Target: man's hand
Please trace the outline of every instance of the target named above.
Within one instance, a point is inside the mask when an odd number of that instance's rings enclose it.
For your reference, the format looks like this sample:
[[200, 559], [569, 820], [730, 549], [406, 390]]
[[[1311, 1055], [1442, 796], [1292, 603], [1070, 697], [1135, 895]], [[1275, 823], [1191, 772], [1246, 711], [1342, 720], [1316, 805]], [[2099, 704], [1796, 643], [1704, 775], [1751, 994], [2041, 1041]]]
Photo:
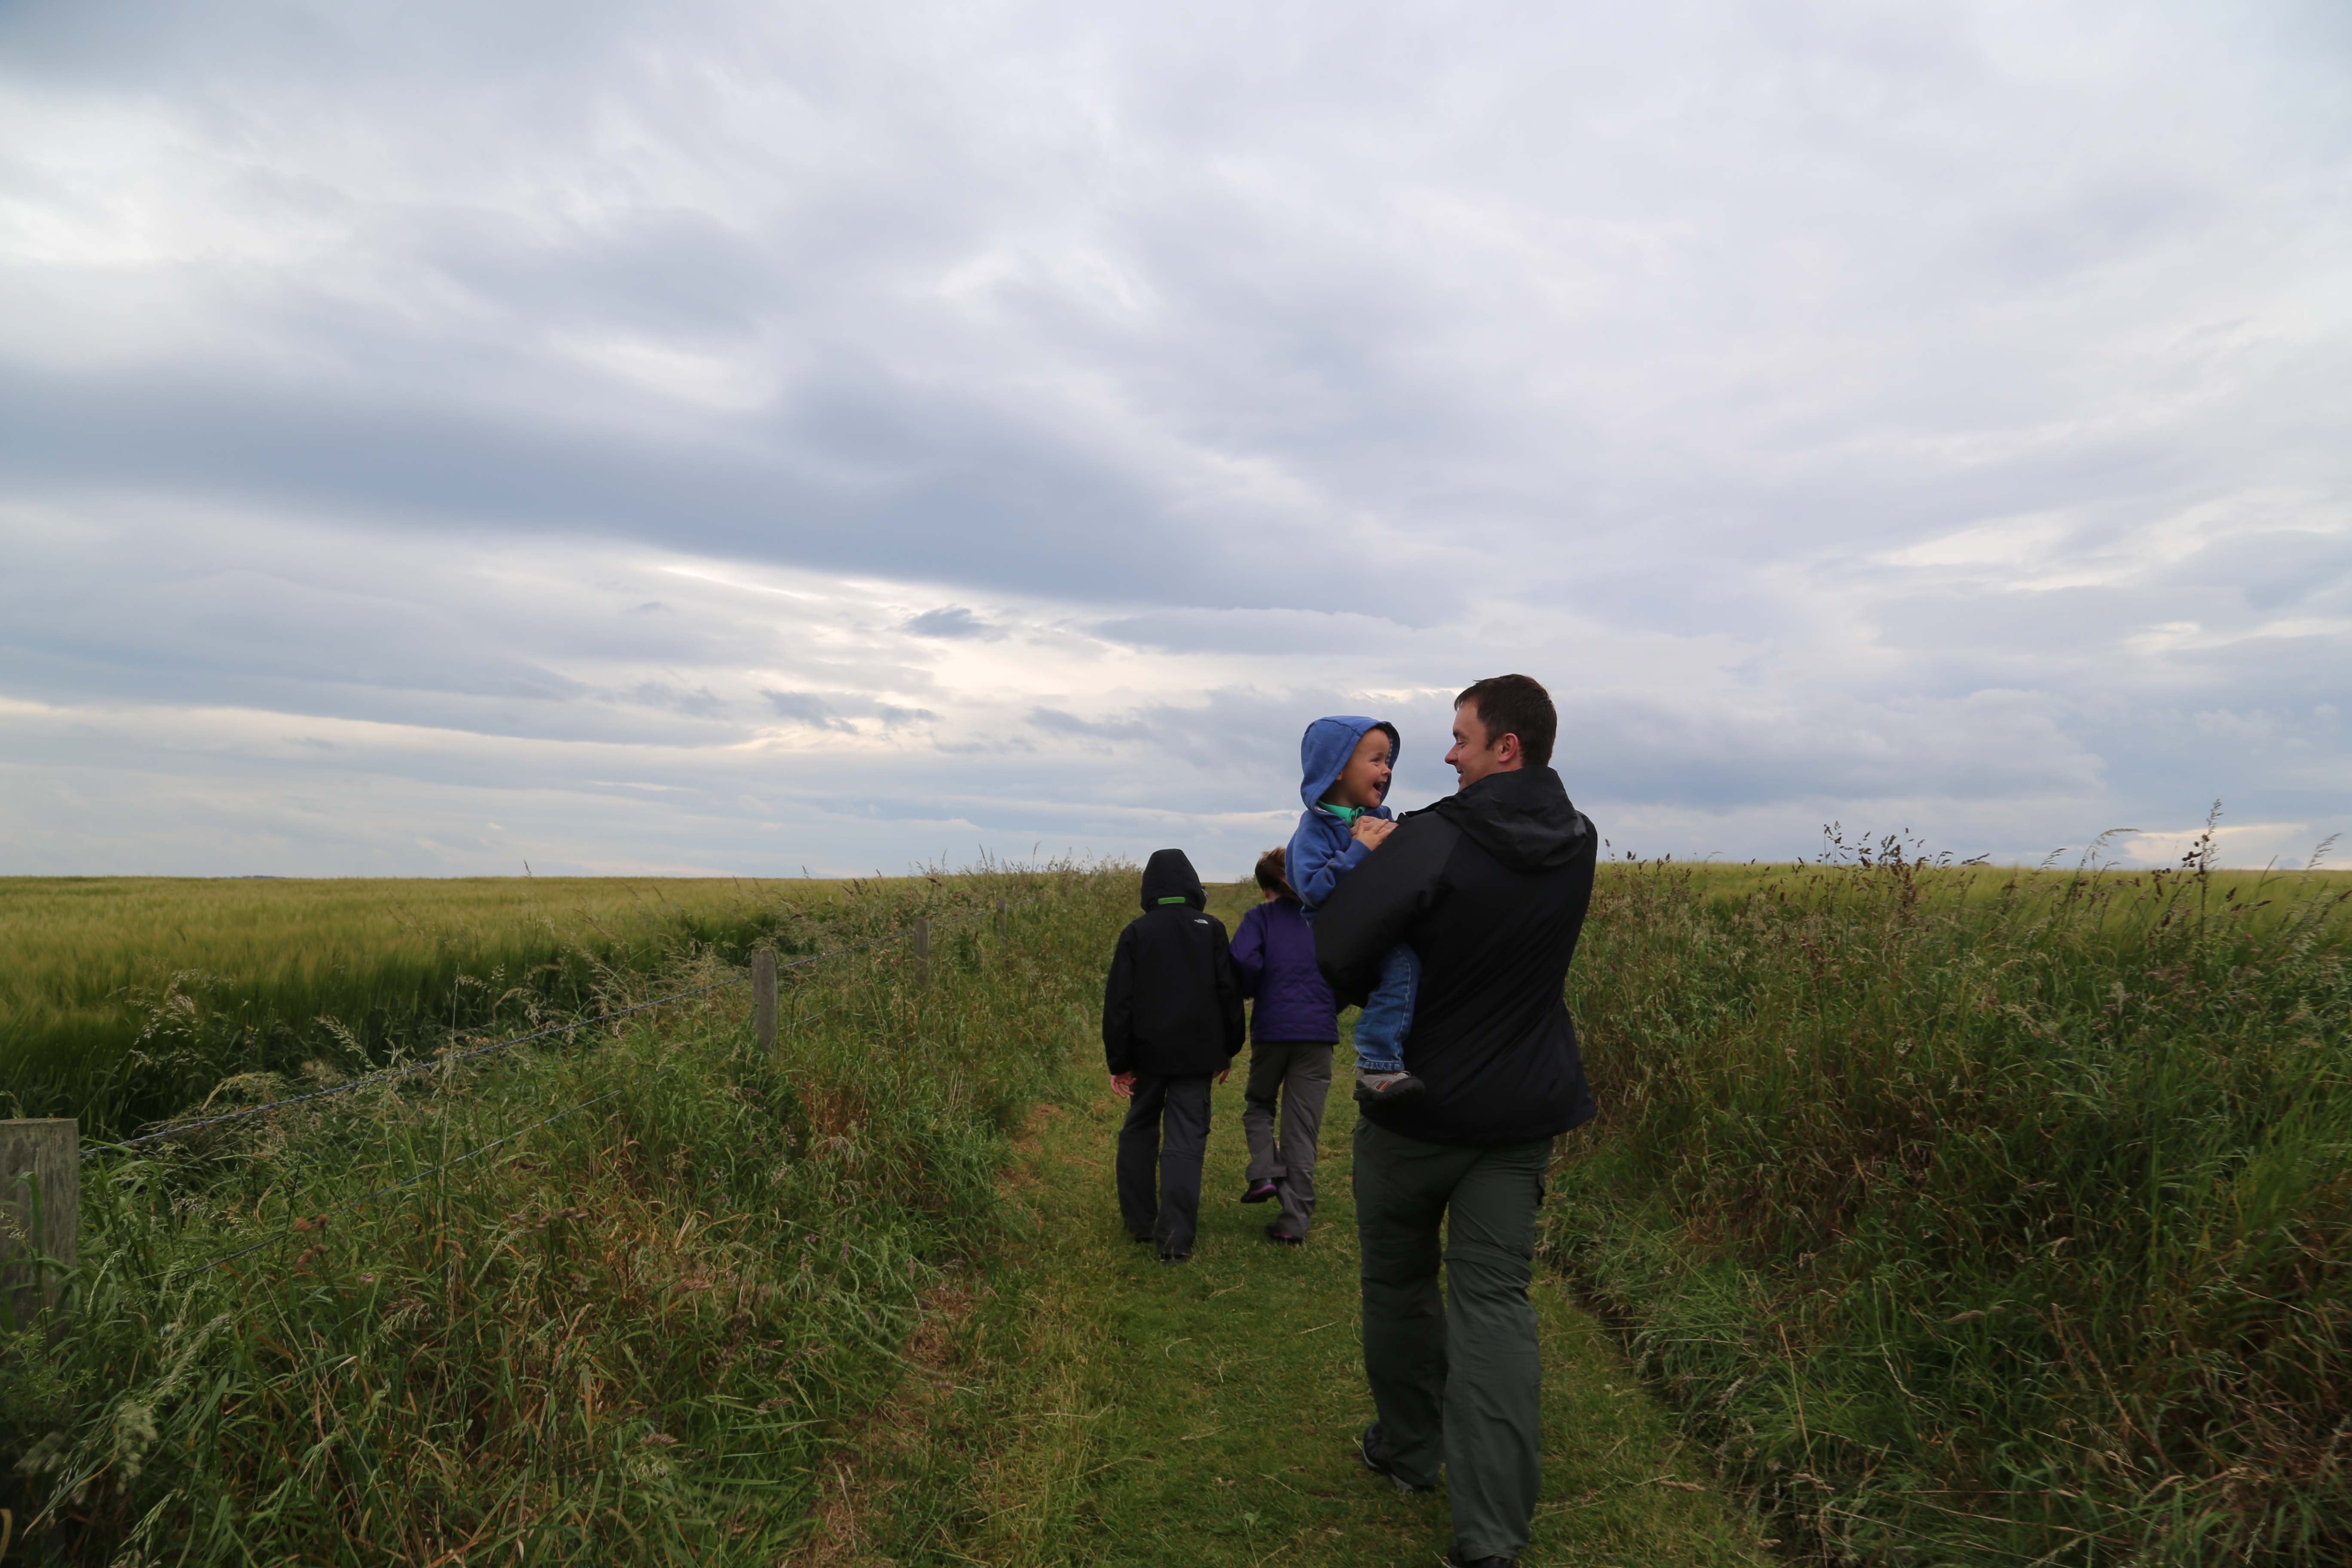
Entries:
[[1230, 1068], [1219, 1071], [1215, 1076], [1215, 1084], [1222, 1085], [1226, 1082], [1230, 1075]]
[[1110, 1086], [1115, 1095], [1124, 1098], [1132, 1097], [1137, 1076], [1135, 1072], [1110, 1075]]
[[1396, 828], [1397, 823], [1392, 820], [1374, 817], [1368, 815], [1356, 817], [1351, 828], [1352, 837], [1368, 847], [1375, 848]]

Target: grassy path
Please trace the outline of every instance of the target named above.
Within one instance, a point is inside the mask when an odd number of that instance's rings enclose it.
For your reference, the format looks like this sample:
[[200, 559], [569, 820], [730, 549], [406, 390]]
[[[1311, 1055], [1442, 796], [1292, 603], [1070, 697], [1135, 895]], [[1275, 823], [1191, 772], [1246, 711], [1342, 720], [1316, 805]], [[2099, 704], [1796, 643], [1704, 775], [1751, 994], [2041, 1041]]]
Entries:
[[[1307, 1248], [1281, 1248], [1261, 1235], [1273, 1206], [1239, 1205], [1244, 1163], [1240, 1073], [1216, 1094], [1199, 1247], [1190, 1265], [1170, 1268], [1127, 1237], [1116, 1215], [1111, 1157], [1122, 1110], [1095, 1072], [1076, 1078], [1082, 1092], [1038, 1114], [1014, 1184], [1035, 1229], [951, 1330], [918, 1340], [921, 1374], [865, 1433], [856, 1461], [842, 1469], [830, 1528], [803, 1556], [808, 1563], [1223, 1564], [1433, 1564], [1452, 1539], [1444, 1495], [1405, 1497], [1360, 1466], [1353, 1442], [1372, 1414], [1360, 1370], [1349, 1131], [1353, 1111], [1336, 1085], [1318, 1179], [1322, 1208]], [[1544, 1337], [1546, 1477], [1528, 1564], [1729, 1565], [1768, 1561], [1748, 1521], [1706, 1484], [1703, 1455], [1685, 1450], [1597, 1327], [1557, 1282], [1539, 1280], [1535, 1298]]]

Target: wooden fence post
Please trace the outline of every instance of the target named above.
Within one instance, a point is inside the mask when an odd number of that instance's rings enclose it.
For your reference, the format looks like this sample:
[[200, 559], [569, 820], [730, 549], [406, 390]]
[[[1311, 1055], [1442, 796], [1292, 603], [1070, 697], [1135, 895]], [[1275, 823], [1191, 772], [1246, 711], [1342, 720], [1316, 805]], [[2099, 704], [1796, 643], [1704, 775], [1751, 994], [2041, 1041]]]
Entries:
[[997, 933], [1001, 942], [1009, 939], [1009, 904], [1006, 899], [1001, 898], [996, 900], [996, 922]]
[[778, 959], [774, 951], [761, 951], [752, 954], [751, 973], [757, 1045], [763, 1058], [773, 1059], [778, 1050]]
[[913, 931], [913, 949], [916, 963], [916, 978], [918, 988], [928, 989], [931, 979], [930, 958], [930, 932], [928, 919], [919, 919], [915, 923]]
[[[0, 1302], [20, 1331], [30, 1326], [41, 1310], [60, 1308], [64, 1284], [61, 1272], [74, 1268], [78, 1259], [80, 1156], [77, 1121], [72, 1119], [0, 1120]], [[26, 1254], [43, 1255], [47, 1264], [36, 1261]]]

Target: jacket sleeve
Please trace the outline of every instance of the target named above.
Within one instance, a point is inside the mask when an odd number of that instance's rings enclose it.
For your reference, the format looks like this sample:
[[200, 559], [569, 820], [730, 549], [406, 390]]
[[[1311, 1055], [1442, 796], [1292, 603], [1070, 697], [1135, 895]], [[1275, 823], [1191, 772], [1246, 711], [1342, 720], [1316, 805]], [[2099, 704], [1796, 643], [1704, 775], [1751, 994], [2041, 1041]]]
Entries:
[[1133, 1070], [1133, 998], [1134, 969], [1132, 927], [1123, 930], [1116, 946], [1106, 985], [1102, 1029], [1108, 1070], [1115, 1076]]
[[1433, 814], [1407, 820], [1338, 887], [1330, 901], [1318, 912], [1314, 927], [1318, 965], [1341, 1005], [1361, 1005], [1379, 982], [1381, 960], [1434, 905], [1442, 891], [1444, 868], [1461, 834], [1457, 826]]
[[1225, 1053], [1229, 1058], [1239, 1052], [1246, 1043], [1246, 1025], [1243, 1003], [1243, 994], [1234, 960], [1223, 929], [1220, 924], [1216, 929], [1213, 959], [1220, 1017], [1225, 1035]]
[[1334, 855], [1312, 835], [1303, 832], [1294, 837], [1287, 858], [1291, 885], [1307, 908], [1319, 911], [1331, 898], [1341, 879], [1363, 863], [1371, 852], [1366, 845], [1350, 837], [1342, 851]]
[[1262, 905], [1246, 913], [1240, 922], [1232, 943], [1230, 955], [1243, 997], [1258, 996], [1264, 976], [1265, 958], [1265, 921], [1261, 917]]

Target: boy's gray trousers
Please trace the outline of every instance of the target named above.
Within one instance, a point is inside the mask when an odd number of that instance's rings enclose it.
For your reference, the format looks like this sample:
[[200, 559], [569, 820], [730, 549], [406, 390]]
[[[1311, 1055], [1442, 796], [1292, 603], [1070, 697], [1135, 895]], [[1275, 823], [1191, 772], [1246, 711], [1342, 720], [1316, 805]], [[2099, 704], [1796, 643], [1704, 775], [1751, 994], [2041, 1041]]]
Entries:
[[1435, 1485], [1442, 1462], [1453, 1512], [1456, 1550], [1466, 1559], [1517, 1558], [1527, 1544], [1540, 1475], [1540, 1365], [1536, 1319], [1527, 1295], [1532, 1269], [1535, 1217], [1552, 1147], [1551, 1139], [1478, 1148], [1438, 1145], [1400, 1136], [1360, 1119], [1354, 1133], [1354, 1184], [1360, 1246], [1365, 1366], [1382, 1430], [1381, 1445], [1398, 1477], [1413, 1485]]
[[1284, 1234], [1306, 1238], [1316, 1205], [1315, 1173], [1319, 1130], [1331, 1081], [1334, 1046], [1328, 1043], [1267, 1042], [1253, 1044], [1242, 1119], [1250, 1154], [1247, 1180], [1252, 1184], [1269, 1179], [1277, 1183], [1279, 1209], [1276, 1224]]

